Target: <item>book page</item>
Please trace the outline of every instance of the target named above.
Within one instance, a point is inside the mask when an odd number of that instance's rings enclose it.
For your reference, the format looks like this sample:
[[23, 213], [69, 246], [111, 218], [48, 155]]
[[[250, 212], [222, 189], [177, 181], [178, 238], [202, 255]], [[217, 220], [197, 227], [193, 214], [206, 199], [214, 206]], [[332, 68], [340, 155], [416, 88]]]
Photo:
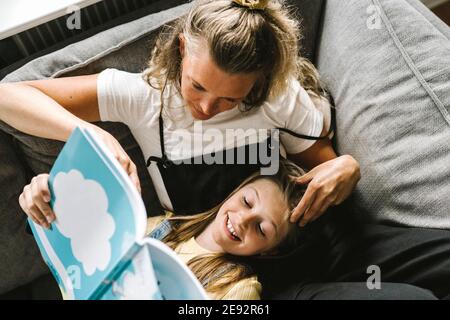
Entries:
[[140, 246], [140, 250], [128, 261], [123, 265], [125, 266], [120, 273], [116, 276], [114, 280], [111, 280], [105, 293], [100, 298], [100, 300], [162, 300], [162, 298], [154, 271], [153, 272], [152, 260], [147, 246]]
[[70, 299], [90, 299], [105, 279], [139, 239], [145, 234], [146, 218], [145, 208], [141, 198], [133, 196], [133, 192], [137, 192], [122, 169], [111, 167], [115, 160], [83, 132], [78, 127], [66, 143], [58, 157], [50, 173], [49, 186], [52, 198], [50, 204], [57, 218], [49, 231], [28, 220], [43, 257], [57, 280], [66, 297]]
[[158, 283], [162, 298], [166, 300], [208, 300], [209, 298], [206, 292], [201, 284], [192, 272], [182, 260], [177, 255], [173, 250], [161, 241], [151, 238], [145, 238], [141, 243], [149, 248], [149, 251], [152, 258], [153, 267]]

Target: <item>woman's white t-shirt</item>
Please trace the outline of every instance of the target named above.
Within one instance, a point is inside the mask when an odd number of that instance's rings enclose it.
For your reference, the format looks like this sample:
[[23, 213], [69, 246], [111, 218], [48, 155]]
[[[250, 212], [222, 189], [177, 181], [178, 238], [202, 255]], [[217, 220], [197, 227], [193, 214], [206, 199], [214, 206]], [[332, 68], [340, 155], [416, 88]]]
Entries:
[[[286, 128], [300, 134], [312, 136], [320, 136], [324, 123], [323, 114], [316, 108], [308, 93], [293, 79], [283, 95], [247, 112], [242, 112], [237, 108], [221, 113], [205, 121], [196, 120], [185, 106], [181, 96], [173, 85], [169, 85], [164, 92], [164, 107], [163, 112], [165, 152], [170, 160], [189, 159], [200, 155], [244, 145], [250, 141], [255, 142], [262, 141], [267, 138], [267, 129]], [[142, 77], [142, 73], [130, 73], [114, 69], [106, 69], [98, 75], [97, 90], [100, 117], [102, 121], [122, 122], [128, 126], [139, 145], [146, 160], [151, 156], [161, 157], [161, 150], [159, 132], [159, 119], [161, 104], [160, 91], [151, 87]], [[280, 148], [282, 153], [297, 154], [311, 147], [316, 142], [297, 138], [281, 132], [280, 137], [281, 144]], [[173, 210], [171, 202], [156, 164], [152, 163], [149, 167], [149, 172], [162, 205], [168, 210]]]

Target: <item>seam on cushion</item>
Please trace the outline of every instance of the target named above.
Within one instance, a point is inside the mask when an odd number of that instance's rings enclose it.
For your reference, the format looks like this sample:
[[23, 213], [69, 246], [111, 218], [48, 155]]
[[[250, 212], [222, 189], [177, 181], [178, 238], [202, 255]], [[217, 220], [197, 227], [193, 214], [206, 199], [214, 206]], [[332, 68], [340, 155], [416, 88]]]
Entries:
[[384, 9], [379, 0], [372, 0], [373, 3], [380, 8], [380, 13], [384, 23], [392, 39], [402, 55], [402, 56], [409, 67], [412, 71], [416, 78], [429, 95], [440, 112], [448, 124], [450, 125], [450, 115], [445, 108], [441, 100], [437, 96], [433, 90], [424, 78], [420, 71], [416, 67], [414, 62], [407, 52], [397, 35], [389, 19], [386, 14]]
[[[151, 30], [147, 30], [133, 37], [125, 39], [118, 44], [105, 50], [82, 62], [73, 65], [63, 69], [59, 70], [50, 76], [52, 78], [58, 77], [60, 75], [77, 69], [85, 66], [111, 53], [119, 50], [125, 46], [154, 31], [164, 25], [172, 21], [176, 20], [179, 16], [173, 16], [169, 17], [160, 23]], [[109, 29], [109, 31], [113, 29]]]
[[434, 79], [440, 77], [449, 73], [450, 73], [450, 66], [448, 67], [447, 67], [443, 69], [442, 69], [436, 74], [431, 77], [425, 80], [429, 82]]

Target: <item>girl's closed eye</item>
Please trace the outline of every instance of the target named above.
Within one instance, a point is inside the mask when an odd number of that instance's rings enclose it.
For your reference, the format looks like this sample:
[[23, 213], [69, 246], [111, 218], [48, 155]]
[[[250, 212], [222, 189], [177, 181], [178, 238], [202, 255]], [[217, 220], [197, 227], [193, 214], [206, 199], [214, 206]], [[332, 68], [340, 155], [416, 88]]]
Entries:
[[252, 208], [252, 207], [251, 203], [247, 200], [246, 196], [243, 196], [242, 199], [243, 202], [246, 207], [251, 208]]
[[[243, 195], [242, 200], [245, 206], [249, 207], [247, 208], [252, 208], [252, 204], [248, 201], [246, 196], [244, 196]], [[261, 223], [260, 222], [257, 226], [257, 232], [263, 236], [264, 237], [265, 237], [265, 233], [262, 227]]]
[[262, 227], [261, 224], [258, 224], [258, 230], [263, 237], [265, 237], [266, 236]]

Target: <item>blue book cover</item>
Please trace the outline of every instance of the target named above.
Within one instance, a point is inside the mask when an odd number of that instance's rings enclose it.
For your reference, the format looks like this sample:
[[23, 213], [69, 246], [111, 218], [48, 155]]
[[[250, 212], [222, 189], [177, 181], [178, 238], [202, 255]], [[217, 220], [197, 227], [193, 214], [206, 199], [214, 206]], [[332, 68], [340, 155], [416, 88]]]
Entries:
[[56, 219], [50, 231], [28, 220], [44, 260], [49, 267], [57, 281], [65, 298], [78, 300], [97, 299], [208, 299], [206, 292], [190, 270], [167, 245], [156, 239], [145, 238], [147, 215], [141, 196], [119, 163], [92, 130], [76, 128], [64, 146], [53, 166], [49, 175], [49, 187], [51, 195], [50, 205], [55, 213]]

